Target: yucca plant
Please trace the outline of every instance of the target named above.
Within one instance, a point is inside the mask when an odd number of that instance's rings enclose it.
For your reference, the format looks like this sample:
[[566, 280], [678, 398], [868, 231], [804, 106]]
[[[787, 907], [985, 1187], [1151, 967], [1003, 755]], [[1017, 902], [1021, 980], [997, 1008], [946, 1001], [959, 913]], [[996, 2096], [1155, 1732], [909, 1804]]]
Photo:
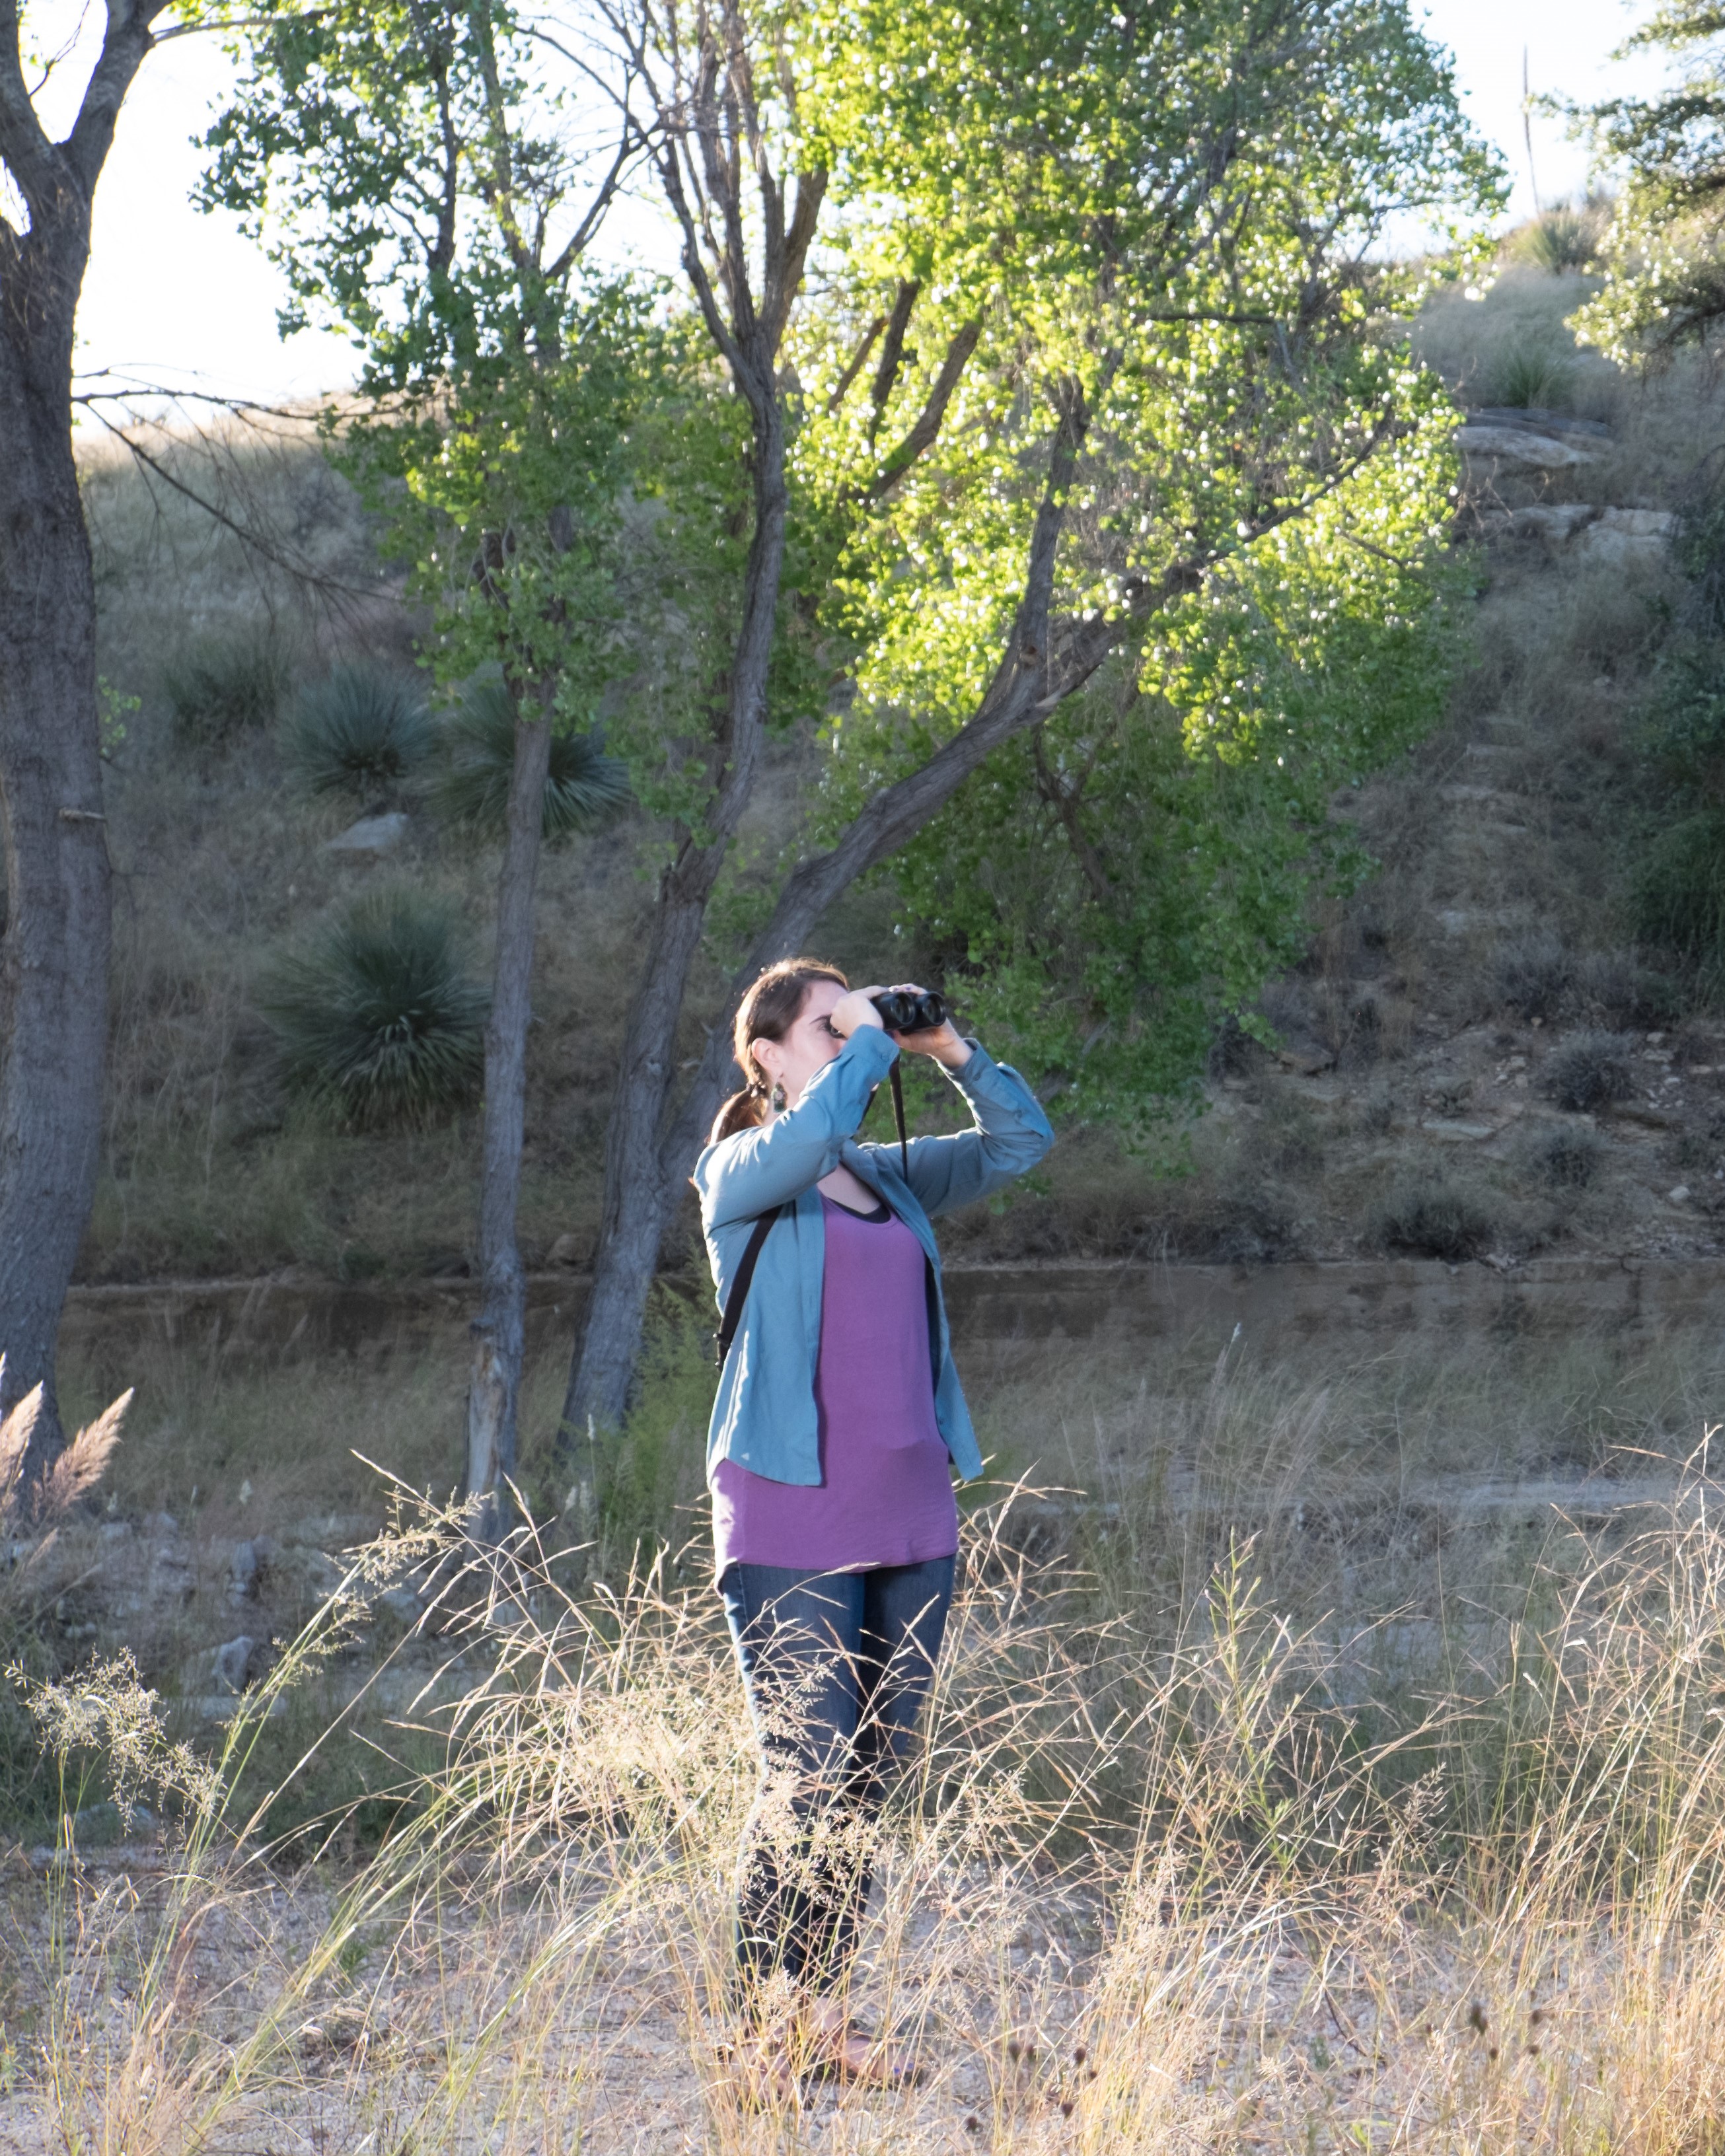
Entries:
[[1537, 340], [1517, 340], [1498, 352], [1488, 369], [1491, 403], [1515, 408], [1564, 407], [1572, 399], [1576, 369], [1573, 357], [1550, 343]]
[[163, 669], [162, 687], [173, 718], [175, 733], [182, 742], [200, 746], [215, 745], [272, 723], [291, 680], [293, 663], [273, 627], [259, 625], [234, 634], [201, 638], [171, 660]]
[[458, 926], [450, 910], [408, 890], [362, 898], [298, 951], [280, 957], [266, 980], [259, 1006], [275, 1034], [284, 1079], [293, 1089], [332, 1101], [343, 1120], [357, 1129], [421, 1123], [473, 1097], [481, 1081], [487, 997], [464, 968]]
[[335, 668], [325, 679], [304, 688], [294, 708], [285, 742], [288, 760], [303, 788], [312, 794], [351, 793], [366, 803], [375, 801], [412, 775], [428, 758], [435, 739], [432, 721], [416, 684], [398, 673], [372, 666], [349, 665]]
[[[459, 705], [444, 722], [439, 745], [441, 766], [431, 789], [434, 809], [445, 822], [480, 837], [500, 837], [505, 827], [514, 754], [515, 714], [509, 692], [501, 680], [488, 677], [471, 685]], [[629, 799], [629, 784], [624, 763], [604, 752], [598, 736], [589, 732], [552, 734], [542, 833], [547, 842], [596, 825]]]
[[1599, 211], [1591, 208], [1577, 210], [1564, 204], [1544, 212], [1517, 236], [1517, 250], [1527, 259], [1555, 276], [1591, 266], [1598, 252], [1604, 220]]

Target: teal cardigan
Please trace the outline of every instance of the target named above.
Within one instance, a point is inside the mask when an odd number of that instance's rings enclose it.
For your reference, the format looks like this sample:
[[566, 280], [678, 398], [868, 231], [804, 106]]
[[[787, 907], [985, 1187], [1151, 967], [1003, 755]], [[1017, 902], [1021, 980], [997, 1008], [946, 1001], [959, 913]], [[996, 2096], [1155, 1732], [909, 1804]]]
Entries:
[[1053, 1142], [1050, 1124], [1024, 1080], [1009, 1066], [999, 1065], [975, 1043], [963, 1070], [946, 1074], [970, 1106], [975, 1127], [960, 1134], [912, 1138], [904, 1173], [897, 1144], [859, 1144], [853, 1139], [872, 1093], [900, 1052], [884, 1030], [863, 1026], [849, 1037], [835, 1058], [813, 1076], [796, 1105], [769, 1124], [738, 1132], [706, 1148], [694, 1168], [704, 1231], [721, 1312], [757, 1216], [786, 1204], [765, 1240], [718, 1389], [708, 1431], [708, 1474], [724, 1458], [777, 1482], [816, 1486], [821, 1480], [814, 1378], [819, 1344], [825, 1231], [818, 1182], [842, 1162], [915, 1233], [928, 1259], [931, 1281], [931, 1347], [937, 1422], [962, 1480], [982, 1472], [980, 1454], [952, 1359], [931, 1218], [981, 1199], [1036, 1164]]

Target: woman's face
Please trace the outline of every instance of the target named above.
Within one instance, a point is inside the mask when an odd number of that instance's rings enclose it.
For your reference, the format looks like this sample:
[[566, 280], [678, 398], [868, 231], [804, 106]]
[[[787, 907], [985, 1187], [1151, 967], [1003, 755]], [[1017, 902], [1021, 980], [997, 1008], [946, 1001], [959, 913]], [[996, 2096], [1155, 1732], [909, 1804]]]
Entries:
[[788, 1106], [795, 1106], [809, 1079], [838, 1055], [844, 1038], [830, 1028], [829, 1015], [847, 992], [836, 982], [819, 978], [808, 985], [799, 1014], [781, 1041], [757, 1040], [750, 1044], [754, 1060], [771, 1081], [783, 1084]]

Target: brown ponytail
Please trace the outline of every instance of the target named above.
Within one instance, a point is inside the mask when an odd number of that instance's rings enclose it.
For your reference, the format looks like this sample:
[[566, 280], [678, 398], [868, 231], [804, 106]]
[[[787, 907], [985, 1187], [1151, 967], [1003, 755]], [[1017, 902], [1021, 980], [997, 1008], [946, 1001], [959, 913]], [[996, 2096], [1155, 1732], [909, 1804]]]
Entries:
[[749, 1049], [755, 1040], [781, 1040], [802, 1013], [809, 988], [816, 980], [829, 980], [849, 990], [846, 975], [830, 964], [805, 957], [782, 960], [764, 970], [747, 991], [737, 1013], [733, 1032], [734, 1055], [749, 1084], [724, 1101], [711, 1130], [709, 1144], [763, 1122], [770, 1086], [768, 1076], [753, 1059]]

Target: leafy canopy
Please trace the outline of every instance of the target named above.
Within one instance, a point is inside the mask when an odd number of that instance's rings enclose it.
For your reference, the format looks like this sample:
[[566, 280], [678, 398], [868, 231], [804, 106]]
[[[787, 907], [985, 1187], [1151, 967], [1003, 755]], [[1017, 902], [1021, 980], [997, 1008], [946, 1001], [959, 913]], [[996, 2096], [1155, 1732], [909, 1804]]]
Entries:
[[1625, 367], [1670, 354], [1686, 343], [1706, 341], [1725, 314], [1725, 14], [1713, 0], [1668, 0], [1624, 43], [1616, 58], [1640, 52], [1666, 54], [1673, 64], [1672, 80], [1659, 95], [1647, 99], [1615, 98], [1570, 113], [1591, 137], [1599, 167], [1621, 182], [1615, 209], [1604, 245], [1606, 275], [1603, 289], [1573, 319], [1579, 336]]
[[[894, 872], [916, 928], [958, 976], [971, 1009], [1076, 1111], [1136, 1116], [1191, 1080], [1218, 1020], [1298, 952], [1313, 896], [1358, 873], [1363, 858], [1329, 808], [1335, 789], [1400, 751], [1441, 714], [1461, 574], [1446, 545], [1455, 473], [1450, 400], [1402, 345], [1415, 277], [1374, 257], [1386, 221], [1402, 212], [1482, 218], [1502, 199], [1496, 164], [1460, 116], [1447, 65], [1398, 4], [983, 8], [862, 4], [814, 11], [804, 34], [809, 122], [838, 173], [837, 297], [803, 315], [794, 341], [803, 395], [794, 458], [811, 562], [830, 577], [817, 601], [827, 649], [845, 653], [848, 692], [827, 715], [829, 828], [957, 736], [987, 697], [1014, 628], [1060, 429], [1081, 414], [1082, 445], [1060, 506], [1046, 716], [995, 753], [899, 857]], [[900, 472], [881, 447], [911, 431], [967, 333], [976, 340], [935, 441]], [[893, 376], [887, 293], [915, 292]]]
[[541, 92], [530, 29], [511, 8], [487, 0], [347, 0], [307, 12], [291, 0], [244, 1], [228, 17], [243, 71], [234, 102], [210, 132], [204, 201], [239, 213], [285, 274], [292, 297], [283, 328], [314, 318], [346, 326], [362, 354], [359, 398], [327, 416], [337, 455], [384, 516], [389, 550], [409, 564], [411, 592], [433, 606], [439, 676], [463, 680], [492, 662], [563, 730], [589, 724], [607, 673], [617, 608], [612, 556], [633, 463], [631, 429], [651, 348], [649, 292], [585, 273], [583, 254], [622, 169], [572, 150], [561, 97]]

